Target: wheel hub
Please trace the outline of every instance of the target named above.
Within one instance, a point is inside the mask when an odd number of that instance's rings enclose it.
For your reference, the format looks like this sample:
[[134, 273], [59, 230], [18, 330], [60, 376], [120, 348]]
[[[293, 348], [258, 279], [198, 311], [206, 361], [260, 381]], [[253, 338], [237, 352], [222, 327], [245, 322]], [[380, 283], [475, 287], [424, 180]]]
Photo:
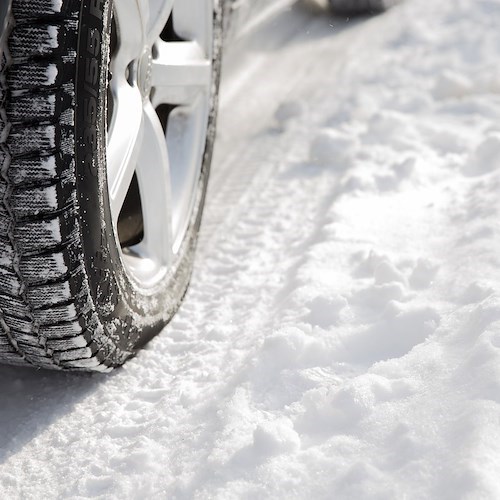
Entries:
[[138, 67], [137, 82], [138, 87], [144, 99], [149, 98], [151, 92], [152, 86], [152, 61], [153, 63], [152, 51], [150, 47], [146, 47], [139, 61]]

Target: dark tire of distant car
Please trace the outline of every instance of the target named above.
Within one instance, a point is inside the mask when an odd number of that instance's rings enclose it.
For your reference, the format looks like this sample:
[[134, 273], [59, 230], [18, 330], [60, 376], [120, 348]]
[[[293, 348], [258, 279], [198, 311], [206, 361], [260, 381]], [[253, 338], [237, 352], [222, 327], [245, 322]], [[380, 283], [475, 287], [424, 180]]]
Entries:
[[[123, 363], [165, 326], [178, 308], [188, 286], [209, 173], [215, 130], [222, 33], [222, 12], [216, 0], [176, 0], [169, 14], [164, 0], [111, 2], [107, 0], [13, 0], [7, 42], [3, 49], [0, 74], [0, 362], [63, 370], [106, 371]], [[195, 7], [199, 14], [195, 26], [185, 12]]]
[[373, 14], [382, 12], [399, 2], [401, 0], [329, 0], [329, 1], [334, 13], [342, 15], [352, 15]]

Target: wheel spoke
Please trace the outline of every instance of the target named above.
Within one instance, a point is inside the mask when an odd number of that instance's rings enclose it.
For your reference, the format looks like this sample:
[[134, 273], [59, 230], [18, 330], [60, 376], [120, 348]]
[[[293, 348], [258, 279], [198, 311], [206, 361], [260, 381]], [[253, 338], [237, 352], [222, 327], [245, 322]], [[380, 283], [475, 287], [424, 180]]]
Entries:
[[204, 52], [197, 42], [158, 42], [157, 47], [157, 55], [153, 61], [152, 74], [152, 84], [154, 89], [153, 102], [156, 106], [163, 103], [174, 105], [187, 105], [192, 103], [200, 92], [208, 91], [211, 81], [211, 63], [205, 56]]
[[169, 265], [172, 260], [172, 248], [173, 244], [172, 231], [171, 188], [170, 168], [165, 135], [157, 114], [150, 102], [147, 102], [144, 109], [144, 135], [138, 162], [137, 176], [141, 195], [144, 226], [144, 238], [142, 243], [148, 257], [164, 265]]
[[158, 40], [172, 13], [174, 4], [174, 0], [150, 0], [149, 4], [150, 14], [149, 21], [147, 27], [147, 41], [150, 47]]
[[[197, 41], [205, 50], [206, 56], [210, 59], [212, 56], [212, 23], [207, 23], [206, 19], [211, 17], [213, 13], [213, 0], [178, 0], [173, 9], [173, 21], [175, 30], [178, 36], [185, 40]], [[193, 12], [196, 12], [197, 16], [193, 16]]]
[[138, 89], [129, 86], [127, 82], [118, 83], [115, 79], [111, 84], [115, 106], [115, 112], [108, 135], [107, 160], [108, 181], [113, 218], [115, 223], [117, 221], [135, 171], [143, 137], [143, 99]]
[[[139, 11], [144, 33], [147, 33], [147, 27], [149, 20], [151, 16], [151, 10], [150, 6], [152, 2], [152, 0], [135, 0], [137, 4]], [[155, 0], [158, 1], [160, 0]]]
[[111, 62], [111, 70], [112, 74], [119, 74], [124, 73], [130, 62], [140, 56], [143, 50], [146, 30], [146, 24], [149, 17], [148, 0], [116, 0], [114, 7], [114, 14], [118, 30], [118, 46]]

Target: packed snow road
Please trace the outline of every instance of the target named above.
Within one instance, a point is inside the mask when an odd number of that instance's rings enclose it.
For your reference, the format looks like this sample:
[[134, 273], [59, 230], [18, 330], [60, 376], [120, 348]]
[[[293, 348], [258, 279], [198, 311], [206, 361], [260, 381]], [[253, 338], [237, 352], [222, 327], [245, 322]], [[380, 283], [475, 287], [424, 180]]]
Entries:
[[27, 498], [499, 498], [500, 447], [500, 143], [500, 0], [461, 0], [445, 2], [412, 0], [376, 18], [346, 22], [304, 2], [284, 13], [242, 42], [228, 57], [222, 95], [220, 128], [212, 180], [195, 273], [185, 302], [172, 324], [137, 357], [109, 376], [74, 376], [0, 367], [0, 497]]

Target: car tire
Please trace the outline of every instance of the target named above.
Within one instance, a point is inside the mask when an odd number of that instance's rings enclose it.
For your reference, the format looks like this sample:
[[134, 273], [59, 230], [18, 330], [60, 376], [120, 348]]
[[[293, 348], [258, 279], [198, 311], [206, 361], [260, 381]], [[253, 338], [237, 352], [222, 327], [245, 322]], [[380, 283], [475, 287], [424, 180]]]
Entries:
[[[217, 0], [176, 0], [168, 22], [160, 21], [165, 7], [161, 0], [146, 3], [150, 12], [132, 10], [141, 3], [123, 0], [115, 6], [105, 0], [13, 0], [7, 40], [0, 65], [0, 362], [62, 370], [107, 371], [122, 364], [166, 325], [178, 308], [189, 283], [207, 185], [215, 131], [222, 34], [222, 12]], [[185, 7], [194, 3], [203, 18], [190, 26]], [[123, 26], [119, 23], [141, 22], [141, 38], [120, 37], [120, 32], [135, 33], [132, 25]], [[179, 180], [176, 161], [190, 168], [188, 180]], [[195, 123], [191, 129], [182, 129], [183, 121]], [[176, 140], [181, 146], [168, 149]], [[189, 69], [176, 72], [180, 64]]]
[[356, 15], [380, 13], [391, 7], [401, 0], [329, 0], [334, 13], [341, 15]]

